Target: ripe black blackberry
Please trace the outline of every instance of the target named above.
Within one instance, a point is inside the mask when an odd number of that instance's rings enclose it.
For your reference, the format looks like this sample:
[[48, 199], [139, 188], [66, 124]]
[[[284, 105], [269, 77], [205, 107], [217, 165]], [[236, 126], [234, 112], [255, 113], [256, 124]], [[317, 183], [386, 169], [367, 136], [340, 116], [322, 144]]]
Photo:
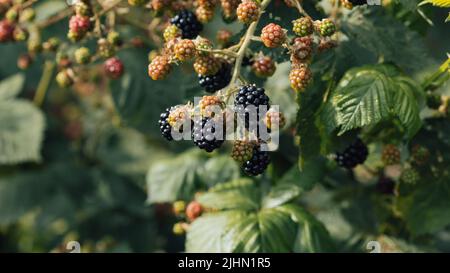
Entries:
[[208, 76], [204, 76], [200, 75], [198, 77], [199, 81], [199, 85], [204, 88], [206, 92], [211, 93], [213, 93], [227, 86], [229, 83], [231, 79], [231, 65], [227, 63], [224, 63], [216, 74]]
[[395, 186], [395, 182], [391, 179], [383, 176], [381, 177], [380, 177], [376, 185], [376, 189], [379, 193], [383, 194], [390, 195], [394, 194]]
[[364, 5], [367, 4], [367, 0], [348, 0], [352, 5], [356, 6], [360, 5]]
[[[260, 113], [259, 106], [267, 106], [265, 111], [268, 111], [270, 107], [269, 98], [265, 93], [265, 90], [252, 84], [241, 87], [236, 96], [234, 104], [235, 110], [238, 114], [238, 117], [245, 117], [245, 129], [251, 129], [252, 133], [257, 133], [257, 137], [263, 130], [263, 128], [260, 128], [260, 122], [265, 116], [266, 112]], [[253, 116], [249, 112], [253, 110], [247, 106], [252, 106], [256, 107], [256, 112], [257, 118], [253, 120]], [[244, 116], [241, 115], [244, 113]]]
[[368, 150], [367, 146], [363, 143], [361, 139], [358, 138], [355, 142], [345, 149], [342, 153], [338, 152], [336, 155], [336, 162], [337, 162], [339, 166], [349, 169], [355, 168], [358, 164], [360, 164], [364, 163], [367, 158], [368, 154]]
[[256, 146], [253, 151], [252, 159], [245, 161], [242, 167], [245, 173], [246, 174], [250, 176], [256, 176], [263, 173], [267, 168], [270, 162], [270, 157], [268, 152], [266, 151], [262, 151], [260, 150], [260, 146]]
[[166, 112], [161, 113], [159, 121], [160, 130], [163, 137], [169, 141], [172, 141], [173, 139], [172, 135], [171, 134], [171, 130], [172, 128], [168, 121], [168, 118], [170, 114], [171, 108], [168, 108], [164, 111]]
[[183, 10], [180, 12], [174, 17], [170, 20], [171, 24], [175, 25], [176, 26], [181, 30], [182, 34], [182, 38], [187, 39], [193, 39], [197, 37], [199, 33], [203, 30], [203, 26], [199, 21], [194, 13], [190, 11], [186, 10]]
[[173, 140], [172, 135], [172, 126], [170, 126], [168, 119], [169, 117], [171, 108], [167, 108], [166, 111], [162, 112], [159, 119], [158, 124], [159, 122], [159, 128], [161, 131], [162, 136], [169, 141], [171, 141]]
[[[210, 118], [203, 118], [195, 121], [192, 134], [193, 141], [195, 145], [204, 150], [208, 152], [211, 152], [218, 148], [223, 144], [224, 140], [223, 135], [217, 139], [215, 133], [216, 135], [216, 125], [217, 123]], [[217, 132], [219, 134], [221, 132]]]

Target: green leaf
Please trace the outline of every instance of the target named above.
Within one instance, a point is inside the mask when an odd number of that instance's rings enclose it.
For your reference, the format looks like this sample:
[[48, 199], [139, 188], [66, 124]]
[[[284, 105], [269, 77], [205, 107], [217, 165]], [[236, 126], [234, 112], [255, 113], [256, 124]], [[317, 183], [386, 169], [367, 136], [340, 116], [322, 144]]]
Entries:
[[212, 214], [208, 214], [197, 219], [191, 224], [187, 233], [186, 242], [186, 252], [203, 253], [219, 253], [224, 251], [226, 242], [223, 241], [222, 237], [230, 227], [236, 222], [245, 217], [246, 213], [238, 210], [231, 210]]
[[207, 186], [212, 186], [218, 183], [234, 180], [240, 177], [240, 168], [236, 162], [230, 156], [226, 155], [221, 155], [219, 156], [215, 156], [208, 160], [199, 173], [202, 180]]
[[44, 116], [41, 111], [29, 102], [21, 100], [11, 100], [13, 101], [0, 102], [0, 164], [15, 164], [28, 161], [40, 161], [41, 159], [40, 151], [45, 127], [45, 121]]
[[212, 188], [206, 193], [203, 194], [198, 197], [198, 201], [204, 206], [210, 208], [222, 210], [230, 210], [234, 209], [247, 210], [255, 210], [259, 208], [260, 197], [260, 193], [254, 182], [248, 179], [239, 179], [234, 181], [218, 185]]
[[261, 200], [258, 186], [251, 180], [245, 179], [217, 185], [207, 192], [201, 195], [198, 199], [202, 204], [212, 212], [206, 213], [193, 222], [187, 232], [186, 252], [293, 252], [297, 237], [300, 236], [301, 247], [295, 247], [301, 250], [310, 252], [317, 251], [326, 251], [326, 243], [321, 240], [329, 239], [328, 234], [322, 225], [310, 215], [296, 205], [286, 203], [297, 197], [300, 192], [294, 184], [284, 184], [273, 188], [262, 200], [263, 208], [258, 204]]
[[424, 96], [423, 92], [413, 80], [400, 74], [393, 66], [385, 65], [378, 65], [374, 66], [366, 66], [349, 70], [340, 81], [336, 89], [332, 92], [331, 97], [324, 108], [321, 117], [328, 133], [339, 127], [339, 136], [353, 129], [376, 124], [383, 120], [391, 119], [393, 117], [398, 117], [407, 131], [407, 135], [410, 139], [417, 132], [421, 125], [420, 114], [421, 107], [423, 106]]
[[340, 116], [341, 124], [340, 134], [355, 128], [361, 127], [378, 122], [390, 116], [390, 105], [392, 105], [392, 98], [391, 94], [388, 90], [393, 88], [388, 78], [383, 74], [375, 70], [353, 69], [347, 73], [340, 82], [335, 92], [333, 100], [339, 110], [338, 115]]
[[2, 100], [6, 100], [11, 99], [17, 96], [22, 90], [24, 84], [25, 78], [23, 74], [22, 73], [18, 73], [5, 79], [0, 82], [0, 101]]
[[147, 174], [148, 203], [167, 202], [172, 202], [178, 199], [190, 199], [196, 189], [195, 185], [199, 183], [198, 168], [205, 163], [205, 159], [202, 154], [198, 149], [193, 149], [174, 158], [163, 160], [151, 166]]
[[415, 32], [409, 29], [403, 24], [386, 13], [385, 9], [381, 7], [372, 7], [369, 9], [354, 9], [343, 22], [341, 28], [348, 38], [374, 54], [386, 62], [391, 62], [395, 64], [409, 72], [414, 72], [418, 71], [423, 67], [432, 64], [432, 60], [428, 55], [422, 38]]
[[416, 189], [412, 195], [400, 196], [396, 205], [399, 212], [401, 212], [406, 222], [408, 229], [416, 236], [427, 234], [433, 234], [444, 229], [450, 225], [450, 199], [448, 198], [450, 195], [450, 190], [444, 181], [423, 181], [425, 184]]
[[409, 138], [412, 138], [417, 132], [420, 128], [422, 124], [420, 117], [420, 113], [421, 103], [423, 106], [424, 99], [424, 95], [423, 93], [416, 84], [416, 83], [409, 78], [405, 77], [397, 77], [395, 80], [395, 85], [397, 90], [394, 94], [393, 103], [394, 106], [393, 109], [395, 113], [398, 117], [403, 125], [407, 128], [407, 133]]
[[334, 244], [328, 232], [324, 226], [310, 214], [300, 207], [293, 205], [286, 205], [279, 208], [281, 210], [285, 212], [290, 214], [296, 222], [300, 224], [294, 246], [294, 251], [303, 253], [305, 252], [309, 253], [318, 252], [331, 252], [335, 251]]
[[301, 193], [301, 190], [297, 185], [293, 184], [279, 184], [271, 189], [271, 191], [263, 198], [262, 203], [262, 207], [265, 208], [272, 208], [280, 206], [293, 200], [298, 197]]
[[303, 191], [308, 191], [312, 190], [315, 185], [322, 180], [325, 174], [325, 168], [326, 160], [321, 157], [317, 157], [317, 158], [307, 161], [301, 171], [299, 166], [294, 165], [281, 179], [277, 184], [294, 184], [299, 187]]

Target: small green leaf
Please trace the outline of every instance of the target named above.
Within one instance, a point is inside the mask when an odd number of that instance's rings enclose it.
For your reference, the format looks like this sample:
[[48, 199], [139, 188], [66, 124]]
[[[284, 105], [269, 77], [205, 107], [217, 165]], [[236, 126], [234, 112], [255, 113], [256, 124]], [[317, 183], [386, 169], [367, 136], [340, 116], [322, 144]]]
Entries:
[[297, 185], [293, 184], [279, 184], [271, 189], [271, 191], [263, 198], [262, 203], [262, 207], [265, 208], [272, 208], [280, 206], [293, 200], [298, 197], [301, 193], [301, 190]]
[[0, 82], [0, 101], [3, 100], [11, 99], [17, 96], [22, 90], [25, 81], [25, 77], [22, 73], [18, 73], [5, 79]]
[[44, 133], [45, 125], [45, 121], [44, 116], [41, 111], [32, 104], [27, 101], [22, 100], [0, 101], [0, 164], [15, 164], [30, 161], [40, 161], [41, 159], [40, 151]]

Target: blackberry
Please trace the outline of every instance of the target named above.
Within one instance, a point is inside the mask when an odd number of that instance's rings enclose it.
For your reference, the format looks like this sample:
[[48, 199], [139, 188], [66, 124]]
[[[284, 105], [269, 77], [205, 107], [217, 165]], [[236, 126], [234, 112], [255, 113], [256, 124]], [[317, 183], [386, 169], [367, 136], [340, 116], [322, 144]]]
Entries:
[[[259, 127], [260, 123], [258, 122], [266, 115], [262, 116], [259, 110], [259, 106], [267, 106], [267, 111], [270, 106], [269, 97], [265, 93], [265, 89], [257, 87], [253, 84], [254, 85], [248, 85], [241, 87], [239, 91], [236, 96], [234, 104], [237, 113], [244, 113], [245, 125], [246, 129], [252, 128], [252, 132], [256, 133], [261, 131]], [[257, 120], [250, 120], [251, 115], [249, 111], [253, 109], [246, 108], [250, 105], [256, 107]], [[242, 115], [237, 115], [241, 116], [242, 119]]]
[[339, 166], [344, 167], [348, 169], [351, 169], [355, 167], [359, 164], [360, 164], [364, 163], [367, 158], [368, 154], [368, 150], [367, 146], [363, 143], [361, 139], [358, 138], [355, 142], [345, 149], [342, 153], [338, 152], [336, 155], [336, 162], [337, 162]]
[[401, 151], [396, 146], [392, 144], [388, 144], [383, 148], [381, 156], [382, 162], [387, 166], [392, 165], [399, 164], [401, 160]]
[[168, 108], [162, 113], [161, 113], [159, 121], [160, 130], [163, 137], [169, 141], [172, 141], [173, 139], [172, 135], [171, 134], [171, 130], [172, 128], [168, 121], [168, 118], [170, 114], [171, 109], [169, 108]]
[[200, 23], [195, 14], [190, 11], [186, 10], [183, 10], [180, 12], [174, 17], [170, 20], [171, 24], [175, 25], [176, 26], [181, 30], [182, 34], [182, 38], [189, 39], [194, 39], [203, 29], [203, 25]]
[[200, 148], [208, 152], [211, 152], [218, 148], [222, 145], [224, 141], [222, 135], [221, 139], [216, 139], [216, 121], [210, 118], [204, 118], [200, 119], [197, 119], [194, 124], [192, 136], [194, 144]]
[[245, 55], [242, 61], [242, 62], [241, 66], [243, 67], [252, 66], [253, 62], [252, 57], [247, 55]]
[[367, 0], [346, 0], [349, 2], [353, 5], [356, 6], [360, 5], [364, 5], [367, 4]]
[[270, 162], [270, 157], [268, 152], [266, 151], [260, 151], [260, 146], [255, 146], [257, 147], [254, 147], [252, 158], [244, 163], [242, 167], [245, 173], [246, 174], [250, 176], [256, 176], [263, 173], [267, 168]]
[[231, 65], [227, 63], [224, 63], [216, 74], [208, 76], [204, 76], [200, 75], [198, 77], [199, 81], [199, 85], [204, 88], [206, 92], [211, 93], [213, 93], [227, 86], [229, 83], [231, 79]]
[[196, 201], [191, 201], [187, 206], [185, 213], [187, 218], [190, 222], [194, 221], [195, 219], [201, 216], [204, 210], [203, 206], [198, 202]]
[[392, 179], [382, 176], [378, 181], [376, 185], [376, 189], [379, 193], [383, 194], [390, 195], [394, 194], [395, 187], [395, 183]]

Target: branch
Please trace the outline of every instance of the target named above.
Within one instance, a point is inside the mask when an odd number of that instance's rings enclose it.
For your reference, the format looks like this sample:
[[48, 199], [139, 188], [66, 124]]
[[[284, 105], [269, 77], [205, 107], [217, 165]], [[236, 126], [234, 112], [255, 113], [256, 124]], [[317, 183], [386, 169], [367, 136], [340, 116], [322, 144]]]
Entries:
[[46, 61], [44, 65], [43, 73], [39, 82], [35, 95], [33, 99], [34, 104], [39, 107], [41, 106], [45, 98], [48, 89], [52, 79], [53, 73], [55, 67], [55, 63], [52, 61]]

